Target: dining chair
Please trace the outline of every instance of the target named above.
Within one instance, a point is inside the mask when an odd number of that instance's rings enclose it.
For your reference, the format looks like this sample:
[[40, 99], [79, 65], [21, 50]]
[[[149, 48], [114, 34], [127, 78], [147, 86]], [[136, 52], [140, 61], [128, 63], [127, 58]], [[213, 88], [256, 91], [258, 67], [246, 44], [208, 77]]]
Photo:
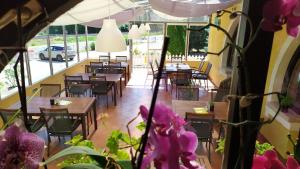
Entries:
[[[92, 94], [93, 96], [106, 95], [107, 109], [108, 107], [108, 94], [110, 91], [112, 92], [113, 85], [114, 84], [107, 81], [106, 80], [106, 76], [99, 76], [95, 75], [97, 76], [90, 76], [89, 78], [91, 85]], [[112, 93], [112, 98], [112, 100], [114, 96]]]
[[[28, 121], [27, 121], [29, 125], [31, 132], [36, 132], [42, 128], [44, 124], [44, 122], [41, 118], [37, 117], [35, 117], [29, 116]], [[0, 108], [0, 115], [2, 119], [3, 123], [7, 123], [12, 116], [19, 110], [17, 109], [6, 109]], [[21, 111], [19, 115], [18, 114], [18, 118], [20, 118], [23, 122], [23, 115]]]
[[88, 84], [84, 84], [83, 81], [82, 76], [65, 76], [65, 81], [64, 79], [65, 84], [65, 88], [66, 94], [67, 97], [72, 96], [81, 96], [81, 95], [85, 96], [87, 92], [90, 88], [90, 85]]
[[127, 56], [116, 56], [116, 62], [127, 62]]
[[[154, 81], [157, 80], [158, 76], [158, 70], [154, 70], [153, 63], [154, 62], [149, 62], [149, 63], [151, 70], [153, 78], [152, 77], [152, 82], [151, 86], [153, 89]], [[165, 86], [167, 92], [168, 78], [168, 77], [166, 73], [164, 72], [162, 72], [161, 79], [164, 79], [165, 83]]]
[[91, 72], [89, 73], [103, 73], [105, 69], [104, 68], [103, 62], [90, 62]]
[[122, 63], [120, 62], [110, 62], [107, 67], [107, 71], [106, 71], [107, 73], [116, 74], [122, 74], [123, 76], [124, 72], [124, 71], [122, 67]]
[[188, 86], [192, 85], [192, 70], [190, 69], [178, 69], [178, 70], [170, 75], [171, 83], [171, 92], [172, 94], [173, 87], [175, 84], [176, 92], [176, 98], [177, 96], [177, 90], [178, 86]]
[[214, 115], [213, 113], [207, 113], [203, 114], [188, 112], [186, 112], [185, 115], [185, 119], [188, 124], [187, 123], [186, 129], [191, 131], [195, 132], [197, 136], [199, 141], [204, 142], [206, 143], [206, 147], [208, 150], [208, 157], [210, 162], [210, 149], [212, 142], [213, 125]]
[[204, 80], [204, 85], [205, 89], [208, 89], [208, 84], [209, 74], [212, 67], [212, 64], [208, 62], [207, 61], [207, 65], [204, 64], [202, 68], [200, 69], [205, 71], [201, 72], [195, 73], [192, 75], [194, 80], [199, 80], [200, 86], [201, 84], [201, 80]]
[[61, 93], [61, 84], [40, 84], [41, 89], [40, 92], [40, 96], [43, 97], [59, 97]]
[[199, 87], [195, 86], [178, 86], [177, 89], [177, 100], [189, 100], [198, 101], [199, 99]]
[[60, 137], [70, 136], [72, 139], [73, 135], [73, 132], [78, 128], [81, 123], [80, 119], [70, 115], [68, 109], [66, 108], [45, 108], [41, 107], [40, 110], [42, 119], [44, 120], [47, 131], [48, 141], [48, 157], [50, 154], [50, 150], [51, 136]]
[[105, 62], [109, 63], [110, 61], [110, 56], [108, 56], [100, 55], [99, 58], [99, 62]]

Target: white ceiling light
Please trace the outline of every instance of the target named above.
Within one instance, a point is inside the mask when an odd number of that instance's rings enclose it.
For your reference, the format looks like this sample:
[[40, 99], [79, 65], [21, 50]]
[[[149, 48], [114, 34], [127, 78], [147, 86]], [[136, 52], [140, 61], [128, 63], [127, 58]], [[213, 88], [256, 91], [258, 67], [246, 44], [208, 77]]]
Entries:
[[145, 24], [141, 23], [143, 24], [140, 24], [139, 31], [141, 35], [142, 33], [142, 35], [146, 33], [146, 29]]
[[145, 25], [145, 29], [147, 32], [151, 30], [149, 23], [146, 23]]
[[124, 38], [121, 32], [117, 26], [116, 21], [115, 19], [105, 19], [103, 22], [103, 26], [102, 26], [101, 30], [97, 36], [96, 41], [95, 47], [96, 51], [101, 52], [116, 52], [125, 51], [126, 49], [126, 43]]
[[134, 26], [133, 24], [130, 30], [129, 29], [128, 38], [131, 39], [135, 39], [140, 38], [141, 35], [139, 31], [138, 26], [134, 24]]

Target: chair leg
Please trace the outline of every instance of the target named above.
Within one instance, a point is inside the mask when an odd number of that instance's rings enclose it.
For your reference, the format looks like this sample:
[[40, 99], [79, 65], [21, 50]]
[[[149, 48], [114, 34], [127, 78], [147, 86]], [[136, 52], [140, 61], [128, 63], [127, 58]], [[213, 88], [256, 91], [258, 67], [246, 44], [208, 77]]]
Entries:
[[211, 144], [211, 140], [209, 140], [208, 147], [209, 145], [208, 150], [208, 157], [210, 163], [211, 161], [211, 157], [210, 150]]
[[47, 155], [49, 158], [50, 152], [50, 147], [51, 139], [48, 133], [48, 142], [47, 147], [48, 145], [47, 150]]

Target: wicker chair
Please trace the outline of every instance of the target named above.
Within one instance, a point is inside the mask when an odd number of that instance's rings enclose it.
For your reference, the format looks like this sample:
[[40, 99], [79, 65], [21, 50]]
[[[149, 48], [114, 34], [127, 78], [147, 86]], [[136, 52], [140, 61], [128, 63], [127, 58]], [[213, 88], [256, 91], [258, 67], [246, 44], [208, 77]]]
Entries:
[[[112, 83], [111, 83], [107, 81], [106, 82], [106, 77], [104, 76], [91, 76], [89, 77], [91, 85], [92, 93], [93, 96], [106, 95], [107, 108], [108, 106], [108, 94], [111, 90], [112, 92], [112, 87], [113, 87]], [[112, 100], [113, 98], [113, 93], [112, 95]]]
[[40, 96], [43, 97], [59, 97], [61, 93], [61, 84], [40, 84], [41, 89], [40, 92]]
[[206, 148], [208, 148], [208, 157], [210, 161], [210, 149], [212, 142], [213, 125], [214, 115], [213, 113], [202, 114], [186, 112], [185, 116], [185, 120], [188, 122], [187, 129], [195, 132], [199, 140], [199, 141], [207, 143], [206, 144]]
[[60, 109], [54, 108], [40, 108], [41, 113], [41, 117], [42, 117], [45, 123], [46, 129], [47, 127], [48, 145], [48, 157], [50, 154], [50, 150], [51, 136], [63, 137], [68, 136], [73, 137], [73, 132], [78, 128], [81, 123], [80, 119], [75, 117], [71, 116], [70, 115], [67, 108], [58, 108]]
[[[38, 119], [33, 118], [30, 116], [29, 115], [28, 121], [31, 132], [36, 132], [41, 129], [44, 124], [44, 121], [40, 118], [36, 118]], [[3, 123], [7, 123], [12, 116], [19, 110], [15, 109], [0, 109], [0, 115], [3, 121]], [[22, 121], [23, 119], [23, 117], [21, 111], [19, 117]]]
[[87, 92], [89, 88], [90, 90], [90, 85], [88, 84], [84, 84], [82, 78], [82, 76], [65, 76], [65, 86], [66, 96], [79, 96], [83, 95], [84, 96]]

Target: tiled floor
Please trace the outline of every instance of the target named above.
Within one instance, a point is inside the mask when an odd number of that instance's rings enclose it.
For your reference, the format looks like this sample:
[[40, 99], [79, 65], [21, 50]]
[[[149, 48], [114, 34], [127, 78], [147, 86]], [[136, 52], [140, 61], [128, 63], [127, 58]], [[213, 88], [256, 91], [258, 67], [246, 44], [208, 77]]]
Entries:
[[[98, 123], [99, 127], [97, 131], [94, 132], [94, 129], [91, 125], [89, 138], [95, 143], [96, 147], [103, 148], [105, 147], [106, 139], [110, 134], [112, 130], [118, 130], [126, 131], [126, 126], [129, 120], [136, 116], [139, 110], [139, 105], [144, 105], [149, 106], [152, 98], [153, 91], [151, 88], [152, 77], [150, 75], [146, 80], [147, 70], [139, 68], [134, 70], [131, 77], [132, 77], [125, 89], [124, 88], [122, 97], [118, 97], [118, 102], [117, 106], [113, 106], [112, 101], [107, 110], [105, 101], [98, 102], [97, 112], [98, 114]], [[171, 103], [172, 97], [170, 92], [166, 92], [163, 87], [159, 91], [158, 98], [157, 102], [162, 102], [171, 107]], [[213, 169], [219, 169], [221, 164], [221, 155], [214, 152], [215, 145], [212, 146], [211, 155], [212, 153], [211, 161]], [[59, 144], [57, 138], [52, 145], [52, 153], [53, 154], [59, 150], [64, 147], [63, 142]], [[201, 99], [208, 100], [209, 96], [207, 90], [201, 89], [200, 96], [201, 94]], [[207, 154], [204, 147], [199, 145], [197, 153], [202, 154]], [[138, 135], [142, 134], [137, 130], [131, 127], [133, 135]], [[136, 124], [142, 120], [139, 117], [135, 123]], [[56, 168], [54, 164], [53, 164], [48, 167], [51, 168]], [[216, 132], [214, 132], [215, 139], [217, 136]], [[211, 88], [213, 86], [210, 84]], [[131, 126], [135, 126], [134, 124]]]

